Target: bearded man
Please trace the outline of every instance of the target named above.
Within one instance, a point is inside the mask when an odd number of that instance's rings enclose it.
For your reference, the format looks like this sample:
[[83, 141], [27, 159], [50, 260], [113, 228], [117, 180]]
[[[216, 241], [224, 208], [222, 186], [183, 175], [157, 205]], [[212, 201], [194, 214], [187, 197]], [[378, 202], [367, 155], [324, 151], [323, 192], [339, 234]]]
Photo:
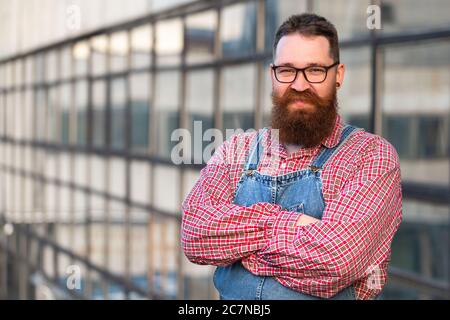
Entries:
[[402, 219], [402, 198], [399, 160], [395, 148], [383, 138], [353, 126], [344, 124], [338, 112], [336, 92], [343, 84], [345, 67], [339, 60], [338, 36], [335, 27], [324, 18], [314, 14], [293, 15], [279, 27], [274, 42], [273, 62], [269, 68], [273, 90], [272, 95], [273, 107], [271, 127], [251, 133], [236, 134], [220, 146], [201, 173], [198, 180], [182, 205], [182, 247], [188, 259], [197, 264], [217, 266], [213, 280], [221, 299], [378, 299], [386, 282], [392, 239]]

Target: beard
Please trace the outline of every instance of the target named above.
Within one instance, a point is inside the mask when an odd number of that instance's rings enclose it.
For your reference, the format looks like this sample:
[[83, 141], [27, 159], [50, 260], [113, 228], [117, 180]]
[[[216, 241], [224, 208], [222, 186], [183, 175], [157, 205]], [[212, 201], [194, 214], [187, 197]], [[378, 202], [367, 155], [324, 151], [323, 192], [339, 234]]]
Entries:
[[[309, 89], [299, 92], [290, 88], [281, 96], [277, 95], [273, 90], [272, 95], [272, 100], [273, 106], [272, 110], [271, 125], [273, 129], [279, 129], [279, 141], [284, 144], [291, 144], [300, 145], [306, 148], [310, 148], [318, 145], [332, 133], [336, 119], [338, 107], [336, 93], [336, 88], [327, 96], [323, 98], [320, 97]], [[297, 101], [301, 101], [310, 105], [303, 109], [297, 109], [289, 110], [289, 105]]]

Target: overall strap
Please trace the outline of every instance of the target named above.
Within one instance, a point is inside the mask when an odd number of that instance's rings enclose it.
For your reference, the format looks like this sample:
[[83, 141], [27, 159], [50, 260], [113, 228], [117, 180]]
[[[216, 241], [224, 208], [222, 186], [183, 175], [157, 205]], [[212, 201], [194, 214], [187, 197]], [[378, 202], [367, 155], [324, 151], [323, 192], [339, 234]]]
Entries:
[[262, 153], [263, 149], [263, 147], [261, 143], [260, 143], [263, 137], [264, 133], [267, 129], [267, 127], [266, 127], [261, 130], [258, 130], [257, 134], [254, 139], [251, 146], [250, 150], [250, 154], [247, 160], [245, 167], [245, 171], [252, 170], [256, 170], [259, 163], [260, 157]]
[[342, 131], [341, 137], [339, 142], [335, 147], [329, 148], [323, 148], [321, 152], [319, 154], [314, 160], [311, 166], [312, 169], [315, 170], [322, 169], [328, 160], [338, 149], [347, 139], [351, 134], [354, 131], [358, 128], [350, 125], [346, 125]]

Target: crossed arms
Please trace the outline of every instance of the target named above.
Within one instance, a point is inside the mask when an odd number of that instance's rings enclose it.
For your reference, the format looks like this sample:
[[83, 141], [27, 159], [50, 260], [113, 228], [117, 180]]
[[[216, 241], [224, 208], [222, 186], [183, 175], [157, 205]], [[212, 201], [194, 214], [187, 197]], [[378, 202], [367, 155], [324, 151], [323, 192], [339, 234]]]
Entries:
[[242, 260], [244, 266], [248, 266], [251, 272], [280, 279], [282, 283], [296, 290], [326, 297], [334, 294], [364, 276], [370, 266], [385, 263], [389, 258], [392, 238], [401, 221], [401, 201], [400, 170], [397, 155], [393, 147], [380, 138], [376, 138], [365, 151], [358, 171], [344, 185], [337, 196], [326, 203], [322, 220], [317, 220], [309, 216], [283, 210], [279, 205], [261, 202], [248, 207], [233, 204], [233, 192], [230, 181], [229, 165], [226, 161], [228, 140], [221, 146], [200, 173], [200, 177], [182, 205], [183, 214], [182, 229], [182, 247], [187, 258], [194, 263], [221, 266], [228, 265], [238, 260]]

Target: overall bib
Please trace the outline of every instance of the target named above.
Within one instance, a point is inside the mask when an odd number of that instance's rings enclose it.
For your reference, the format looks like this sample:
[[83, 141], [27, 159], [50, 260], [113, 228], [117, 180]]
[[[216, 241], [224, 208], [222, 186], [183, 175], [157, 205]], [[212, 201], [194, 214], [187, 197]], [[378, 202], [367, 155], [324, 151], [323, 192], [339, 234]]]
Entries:
[[[243, 206], [250, 206], [259, 202], [266, 202], [278, 204], [287, 211], [304, 213], [321, 220], [325, 204], [322, 191], [321, 171], [329, 158], [350, 135], [356, 128], [347, 124], [343, 129], [339, 143], [334, 148], [327, 148], [323, 147], [309, 168], [282, 175], [272, 176], [260, 174], [257, 170], [258, 163], [263, 150], [260, 140], [263, 135], [258, 132], [250, 150], [250, 155], [247, 159], [244, 172], [237, 186], [234, 203]], [[268, 300], [272, 299], [293, 300], [316, 300], [321, 298], [295, 291], [282, 285], [272, 277], [258, 276], [253, 274], [244, 268], [239, 260], [231, 265], [224, 267], [218, 267], [215, 271], [213, 279], [214, 284], [220, 295], [220, 299], [239, 300]], [[330, 299], [355, 300], [355, 291], [352, 284]]]

